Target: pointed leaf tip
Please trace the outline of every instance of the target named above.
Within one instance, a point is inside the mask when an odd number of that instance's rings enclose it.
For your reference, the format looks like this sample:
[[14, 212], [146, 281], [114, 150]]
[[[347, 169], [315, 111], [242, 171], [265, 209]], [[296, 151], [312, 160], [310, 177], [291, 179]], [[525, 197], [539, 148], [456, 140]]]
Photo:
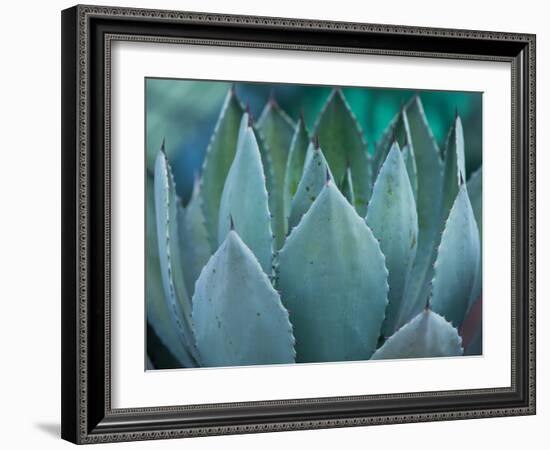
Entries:
[[[218, 227], [218, 244], [221, 245], [230, 229], [232, 219], [235, 230], [246, 244], [254, 253], [267, 274], [271, 271], [272, 252], [271, 223], [264, 171], [257, 140], [253, 128], [243, 126], [239, 133], [236, 153], [224, 184], [220, 203]], [[247, 120], [246, 116], [243, 116], [243, 121]], [[246, 202], [241, 200], [246, 197]]]
[[[281, 290], [283, 300], [290, 313], [290, 319], [295, 327], [297, 361], [305, 362], [365, 360], [374, 352], [379, 335], [387, 302], [387, 272], [380, 248], [369, 228], [333, 183], [323, 189], [299, 223], [291, 232], [279, 254], [277, 287]], [[342, 233], [343, 228], [349, 232]]]
[[273, 107], [277, 107], [278, 105], [276, 98], [275, 92], [275, 88], [273, 87], [270, 91], [268, 102]]
[[294, 363], [295, 359], [294, 337], [287, 310], [283, 306], [280, 298], [252, 252], [235, 231], [229, 231], [221, 246], [210, 259], [200, 274], [193, 299], [193, 311], [192, 318], [196, 333], [196, 341], [203, 365], [211, 367], [262, 364]]
[[201, 178], [201, 208], [203, 212], [204, 219], [212, 251], [218, 247], [217, 236], [217, 231], [219, 216], [219, 209], [222, 191], [227, 174], [234, 158], [238, 136], [244, 112], [244, 108], [234, 91], [229, 90], [219, 115], [205, 155]]
[[317, 134], [315, 134], [312, 139], [312, 142], [314, 150], [318, 150], [320, 148], [319, 139]]
[[346, 170], [346, 160], [351, 160], [351, 171], [355, 194], [355, 207], [361, 216], [365, 215], [372, 184], [371, 166], [361, 128], [341, 89], [336, 88], [329, 95], [316, 121], [315, 132], [319, 137], [319, 142], [327, 161], [336, 180], [342, 180]]
[[466, 314], [471, 293], [475, 283], [478, 269], [480, 253], [480, 246], [478, 230], [474, 215], [465, 185], [461, 185], [446, 222], [439, 246], [434, 267], [434, 276], [432, 282], [432, 288], [431, 305], [433, 310], [443, 316], [455, 326], [459, 327], [462, 323]]
[[372, 191], [372, 195], [367, 212], [366, 223], [371, 229], [375, 237], [379, 239], [382, 252], [385, 256], [385, 263], [389, 273], [389, 302], [382, 331], [383, 336], [391, 336], [398, 327], [399, 319], [405, 306], [405, 290], [417, 252], [418, 232], [418, 219], [414, 195], [402, 154], [397, 143], [394, 142], [380, 170]]
[[463, 353], [462, 340], [456, 328], [441, 316], [429, 310], [425, 310], [416, 315], [412, 320], [402, 327], [383, 344], [374, 354], [371, 359], [375, 360], [386, 359], [420, 358], [431, 357], [442, 357], [461, 356]]

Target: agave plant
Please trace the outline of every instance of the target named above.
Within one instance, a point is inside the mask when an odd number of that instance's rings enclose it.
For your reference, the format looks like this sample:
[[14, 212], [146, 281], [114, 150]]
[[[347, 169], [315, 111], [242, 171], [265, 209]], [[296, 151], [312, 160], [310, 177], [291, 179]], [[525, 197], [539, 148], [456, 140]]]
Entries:
[[178, 196], [163, 142], [147, 182], [147, 319], [159, 347], [171, 355], [176, 367], [220, 366], [450, 356], [479, 352], [480, 324], [475, 327], [474, 338], [464, 342], [462, 328], [481, 296], [481, 167], [466, 183], [463, 128], [457, 113], [442, 152], [436, 144], [418, 96], [402, 106], [370, 154], [356, 119], [341, 90], [332, 90], [311, 132], [301, 118], [295, 123], [271, 97], [257, 121], [243, 107], [234, 89], [229, 89], [189, 202], [184, 206]]

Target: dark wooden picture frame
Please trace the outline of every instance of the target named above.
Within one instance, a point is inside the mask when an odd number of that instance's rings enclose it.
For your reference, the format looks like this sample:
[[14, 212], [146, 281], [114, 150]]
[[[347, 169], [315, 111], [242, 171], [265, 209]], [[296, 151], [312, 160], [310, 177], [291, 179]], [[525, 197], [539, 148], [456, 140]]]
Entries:
[[[535, 35], [367, 24], [89, 6], [76, 6], [62, 12], [62, 438], [77, 443], [89, 443], [352, 426], [535, 414]], [[111, 405], [110, 298], [110, 53], [111, 43], [117, 40], [171, 43], [183, 42], [212, 45], [389, 55], [507, 62], [511, 64], [512, 136], [511, 209], [512, 243], [511, 386], [502, 388], [324, 398], [128, 409], [113, 409]]]

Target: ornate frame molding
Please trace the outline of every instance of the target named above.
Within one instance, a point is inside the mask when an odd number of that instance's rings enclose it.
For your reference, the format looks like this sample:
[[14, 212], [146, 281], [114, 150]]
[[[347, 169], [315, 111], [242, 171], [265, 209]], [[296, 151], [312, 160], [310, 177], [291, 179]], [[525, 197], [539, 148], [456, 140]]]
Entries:
[[[79, 443], [89, 443], [352, 426], [535, 414], [535, 56], [535, 35], [523, 34], [309, 20], [90, 6], [77, 6], [63, 12], [63, 280], [63, 366], [62, 433], [64, 438]], [[512, 64], [512, 298], [512, 384], [510, 388], [351, 397], [337, 397], [313, 399], [157, 408], [112, 409], [110, 399], [110, 87], [111, 43], [115, 40], [233, 46], [479, 60], [508, 62]], [[304, 412], [289, 420], [239, 422], [237, 414], [234, 423], [215, 422], [205, 426], [182, 417], [191, 411], [200, 411], [202, 419], [208, 418], [209, 410], [257, 408], [278, 410], [317, 405], [316, 414], [320, 415], [324, 406], [352, 401], [377, 402], [392, 399], [411, 405], [413, 412], [384, 414], [373, 412], [355, 415], [351, 409], [337, 417], [310, 418]], [[229, 30], [231, 26], [246, 30], [251, 39], [143, 34], [154, 21], [174, 30], [192, 25], [199, 35], [203, 29]], [[482, 400], [483, 407], [414, 410], [415, 401], [427, 398], [455, 397], [474, 406], [476, 397], [492, 399], [499, 395], [510, 397], [506, 404]], [[262, 30], [272, 37], [283, 32], [308, 33], [312, 30], [328, 33], [315, 42], [276, 42], [263, 40]], [[377, 41], [375, 47], [341, 45], [350, 34]], [[97, 131], [97, 107], [99, 94], [104, 124]], [[400, 38], [405, 48], [388, 47], [389, 38]], [[97, 347], [102, 345], [103, 367], [98, 367]], [[101, 403], [90, 401], [102, 384]], [[104, 375], [103, 383], [91, 382], [90, 375]], [[455, 52], [443, 52], [440, 45], [444, 40]], [[124, 28], [129, 22], [143, 32], [128, 31]], [[102, 275], [102, 289], [99, 293], [94, 282]], [[104, 299], [101, 305], [92, 302], [96, 295]], [[103, 153], [99, 163], [94, 149]], [[418, 42], [426, 42], [417, 50]], [[103, 245], [99, 254], [96, 245]], [[95, 319], [98, 309], [101, 320]], [[97, 92], [101, 82], [103, 92]]]

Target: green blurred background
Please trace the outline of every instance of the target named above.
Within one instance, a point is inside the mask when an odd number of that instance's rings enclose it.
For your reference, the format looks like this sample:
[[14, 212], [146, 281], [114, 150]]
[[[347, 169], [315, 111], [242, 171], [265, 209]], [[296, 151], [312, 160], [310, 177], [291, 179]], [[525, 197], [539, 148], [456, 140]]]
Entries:
[[[166, 151], [174, 172], [178, 192], [185, 204], [190, 195], [195, 174], [199, 174], [207, 147], [226, 94], [232, 83], [228, 82], [146, 78], [146, 156], [148, 169], [152, 170], [154, 159], [165, 137]], [[399, 110], [401, 104], [407, 102], [415, 93], [420, 96], [430, 125], [436, 140], [442, 149], [456, 110], [460, 114], [464, 127], [467, 176], [482, 164], [482, 94], [475, 92], [460, 92], [399, 89], [346, 87], [342, 90], [364, 133], [370, 153], [374, 150], [375, 144], [390, 121]], [[309, 132], [313, 129], [317, 116], [332, 88], [324, 86], [236, 82], [235, 86], [237, 94], [243, 104], [248, 104], [254, 117], [259, 116], [270, 95], [274, 95], [280, 106], [295, 120], [303, 113]]]

